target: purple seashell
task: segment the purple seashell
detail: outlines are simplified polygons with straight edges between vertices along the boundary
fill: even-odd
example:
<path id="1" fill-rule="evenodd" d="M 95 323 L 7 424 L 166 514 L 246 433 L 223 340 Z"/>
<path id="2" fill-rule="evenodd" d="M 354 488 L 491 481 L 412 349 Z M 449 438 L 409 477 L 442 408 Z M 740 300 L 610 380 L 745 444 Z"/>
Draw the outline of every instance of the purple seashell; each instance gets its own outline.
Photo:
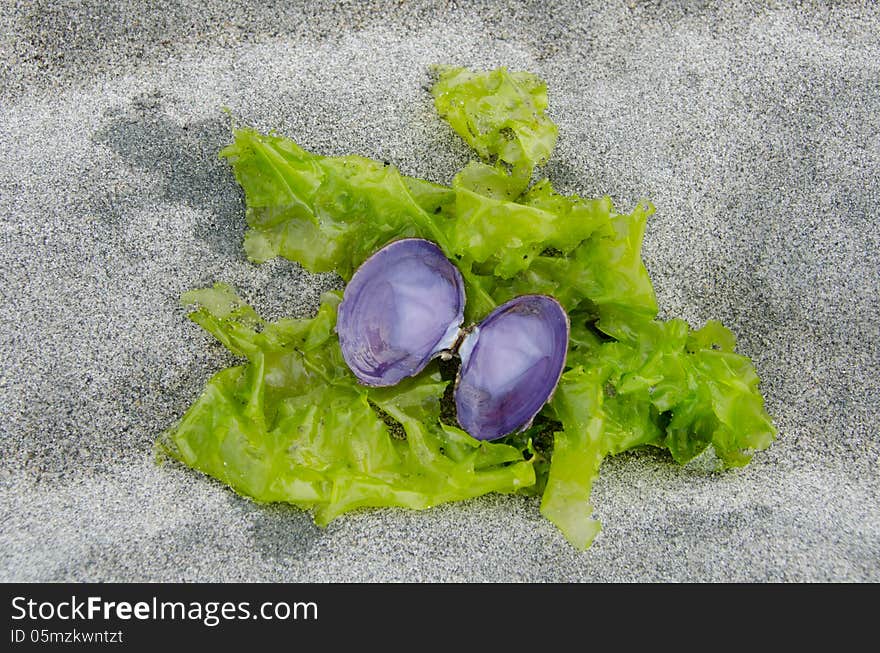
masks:
<path id="1" fill-rule="evenodd" d="M 476 439 L 492 440 L 529 427 L 537 414 L 551 397 L 557 386 L 565 364 L 570 328 L 568 316 L 557 300 L 545 295 L 522 295 L 496 308 L 478 325 L 472 328 L 462 340 L 458 348 L 461 364 L 455 390 L 455 400 L 458 420 L 463 429 Z"/>
<path id="2" fill-rule="evenodd" d="M 345 288 L 343 300 L 338 309 L 337 330 L 344 359 L 360 382 L 370 386 L 390 386 L 418 373 L 437 355 L 451 349 L 458 340 L 463 319 L 465 301 L 464 284 L 461 274 L 436 244 L 423 239 L 408 238 L 392 242 L 375 253 L 359 267 Z"/>

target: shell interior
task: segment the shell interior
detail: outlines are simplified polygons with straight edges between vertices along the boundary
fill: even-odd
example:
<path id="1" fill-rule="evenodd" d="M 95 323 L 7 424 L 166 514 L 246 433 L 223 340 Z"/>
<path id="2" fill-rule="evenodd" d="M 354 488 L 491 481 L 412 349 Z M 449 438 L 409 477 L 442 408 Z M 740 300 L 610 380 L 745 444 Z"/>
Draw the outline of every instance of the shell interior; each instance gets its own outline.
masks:
<path id="1" fill-rule="evenodd" d="M 463 280 L 459 271 L 445 256 L 438 246 L 426 240 L 412 238 L 395 241 L 378 251 L 360 266 L 347 285 L 338 311 L 337 330 L 344 359 L 357 378 L 367 386 L 389 386 L 420 372 L 435 355 L 452 347 L 458 338 L 463 318 L 465 301 Z"/>
<path id="2" fill-rule="evenodd" d="M 516 298 L 500 306 L 464 337 L 458 349 L 461 363 L 455 391 L 457 416 L 462 427 L 477 439 L 490 440 L 528 427 L 555 390 L 564 367 L 570 330 L 567 314 L 555 299 L 542 295 L 524 295 Z"/>

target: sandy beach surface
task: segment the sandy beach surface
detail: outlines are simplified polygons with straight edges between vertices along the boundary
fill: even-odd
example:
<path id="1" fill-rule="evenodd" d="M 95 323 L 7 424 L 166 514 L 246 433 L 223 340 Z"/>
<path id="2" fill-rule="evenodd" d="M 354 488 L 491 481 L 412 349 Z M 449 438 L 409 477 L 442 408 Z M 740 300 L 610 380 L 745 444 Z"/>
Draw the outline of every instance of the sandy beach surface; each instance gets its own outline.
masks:
<path id="1" fill-rule="evenodd" d="M 472 3 L 336 3 L 319 10 L 304 2 L 241 3 L 213 0 L 195 4 L 130 2 L 5 3 L 0 14 L 0 449 L 0 581 L 147 581 L 878 582 L 880 577 L 880 6 L 873 3 L 620 2 Z M 533 71 L 545 79 L 560 141 L 545 171 L 561 192 L 609 196 L 624 210 L 647 198 L 657 207 L 646 229 L 644 255 L 664 318 L 683 317 L 696 327 L 715 317 L 731 328 L 758 371 L 779 439 L 743 469 L 718 474 L 698 462 L 681 468 L 657 451 L 634 451 L 605 461 L 592 500 L 604 528 L 588 552 L 575 551 L 527 496 L 490 496 L 420 512 L 386 509 L 349 513 L 322 530 L 300 509 L 256 504 L 180 464 L 155 465 L 152 444 L 196 399 L 210 376 L 235 360 L 183 314 L 179 294 L 218 280 L 231 284 L 267 318 L 313 315 L 322 291 L 342 285 L 334 275 L 310 275 L 286 260 L 254 265 L 243 256 L 244 196 L 217 151 L 230 141 L 230 115 L 263 131 L 273 129 L 322 154 L 356 153 L 396 164 L 404 173 L 448 184 L 470 151 L 435 113 L 427 86 L 432 62 Z"/>

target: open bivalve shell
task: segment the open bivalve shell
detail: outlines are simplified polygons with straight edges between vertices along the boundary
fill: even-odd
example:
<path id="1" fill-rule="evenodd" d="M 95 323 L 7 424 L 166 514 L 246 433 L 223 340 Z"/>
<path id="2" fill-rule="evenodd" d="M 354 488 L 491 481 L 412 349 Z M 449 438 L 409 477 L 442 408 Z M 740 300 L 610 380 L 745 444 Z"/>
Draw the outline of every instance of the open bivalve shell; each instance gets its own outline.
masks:
<path id="1" fill-rule="evenodd" d="M 461 362 L 455 389 L 455 401 L 458 420 L 463 429 L 477 439 L 492 440 L 529 427 L 537 414 L 551 397 L 557 386 L 565 364 L 570 328 L 568 316 L 557 300 L 545 295 L 524 295 L 513 299 L 495 309 L 478 325 L 472 328 L 462 340 L 458 349 Z"/>
<path id="2" fill-rule="evenodd" d="M 458 338 L 463 320 L 465 302 L 464 283 L 461 274 L 436 244 L 423 239 L 409 238 L 392 242 L 372 255 L 358 268 L 345 288 L 343 299 L 338 309 L 337 330 L 344 360 L 360 382 L 370 386 L 390 386 L 418 373 L 437 355 L 452 348 Z"/>
<path id="3" fill-rule="evenodd" d="M 462 330 L 465 299 L 463 276 L 435 243 L 422 239 L 410 238 L 394 241 L 377 252 L 360 266 L 346 287 L 338 312 L 337 329 L 344 360 L 361 383 L 371 386 L 390 386 L 418 373 L 436 356 L 458 354 L 462 360 L 454 391 L 458 422 L 472 437 L 489 441 L 528 427 L 556 389 L 564 367 L 570 331 L 569 318 L 557 300 L 545 295 L 526 295 L 515 298 L 493 310 L 481 323 Z"/>

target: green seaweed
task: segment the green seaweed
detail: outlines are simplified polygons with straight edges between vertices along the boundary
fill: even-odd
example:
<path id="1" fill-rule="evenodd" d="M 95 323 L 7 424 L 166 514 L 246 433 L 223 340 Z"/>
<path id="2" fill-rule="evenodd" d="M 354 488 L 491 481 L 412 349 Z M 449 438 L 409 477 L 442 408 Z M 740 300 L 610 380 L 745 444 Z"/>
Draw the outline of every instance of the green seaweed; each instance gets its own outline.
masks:
<path id="1" fill-rule="evenodd" d="M 256 264 L 281 255 L 314 272 L 336 271 L 346 281 L 366 257 L 393 239 L 416 236 L 434 240 L 460 269 L 466 282 L 468 320 L 475 321 L 516 294 L 554 294 L 570 314 L 572 327 L 566 370 L 554 395 L 529 430 L 491 442 L 479 442 L 457 427 L 443 403 L 447 385 L 436 364 L 394 388 L 368 388 L 358 384 L 344 363 L 333 328 L 339 293 L 327 293 L 315 318 L 265 322 L 225 284 L 186 293 L 182 302 L 196 307 L 189 316 L 245 362 L 217 373 L 185 415 L 156 441 L 159 451 L 218 479 L 259 502 L 287 502 L 312 511 L 319 525 L 360 507 L 395 506 L 418 509 L 495 492 L 540 494 L 542 512 L 576 548 L 587 549 L 600 529 L 591 513 L 590 492 L 605 457 L 645 445 L 665 449 L 682 465 L 711 447 L 722 467 L 742 466 L 776 437 L 751 360 L 735 352 L 735 336 L 715 320 L 696 330 L 681 320 L 658 321 L 655 293 L 640 254 L 646 224 L 654 208 L 642 203 L 629 213 L 617 211 L 608 197 L 589 199 L 558 194 L 547 179 L 532 179 L 551 155 L 558 129 L 546 115 L 546 84 L 533 74 L 502 69 L 484 72 L 438 65 L 432 91 L 437 111 L 479 155 L 456 176 L 450 187 L 402 175 L 394 166 L 354 155 L 329 157 L 307 152 L 288 138 L 240 127 L 220 155 L 228 161 L 246 196 L 246 253 Z"/>

